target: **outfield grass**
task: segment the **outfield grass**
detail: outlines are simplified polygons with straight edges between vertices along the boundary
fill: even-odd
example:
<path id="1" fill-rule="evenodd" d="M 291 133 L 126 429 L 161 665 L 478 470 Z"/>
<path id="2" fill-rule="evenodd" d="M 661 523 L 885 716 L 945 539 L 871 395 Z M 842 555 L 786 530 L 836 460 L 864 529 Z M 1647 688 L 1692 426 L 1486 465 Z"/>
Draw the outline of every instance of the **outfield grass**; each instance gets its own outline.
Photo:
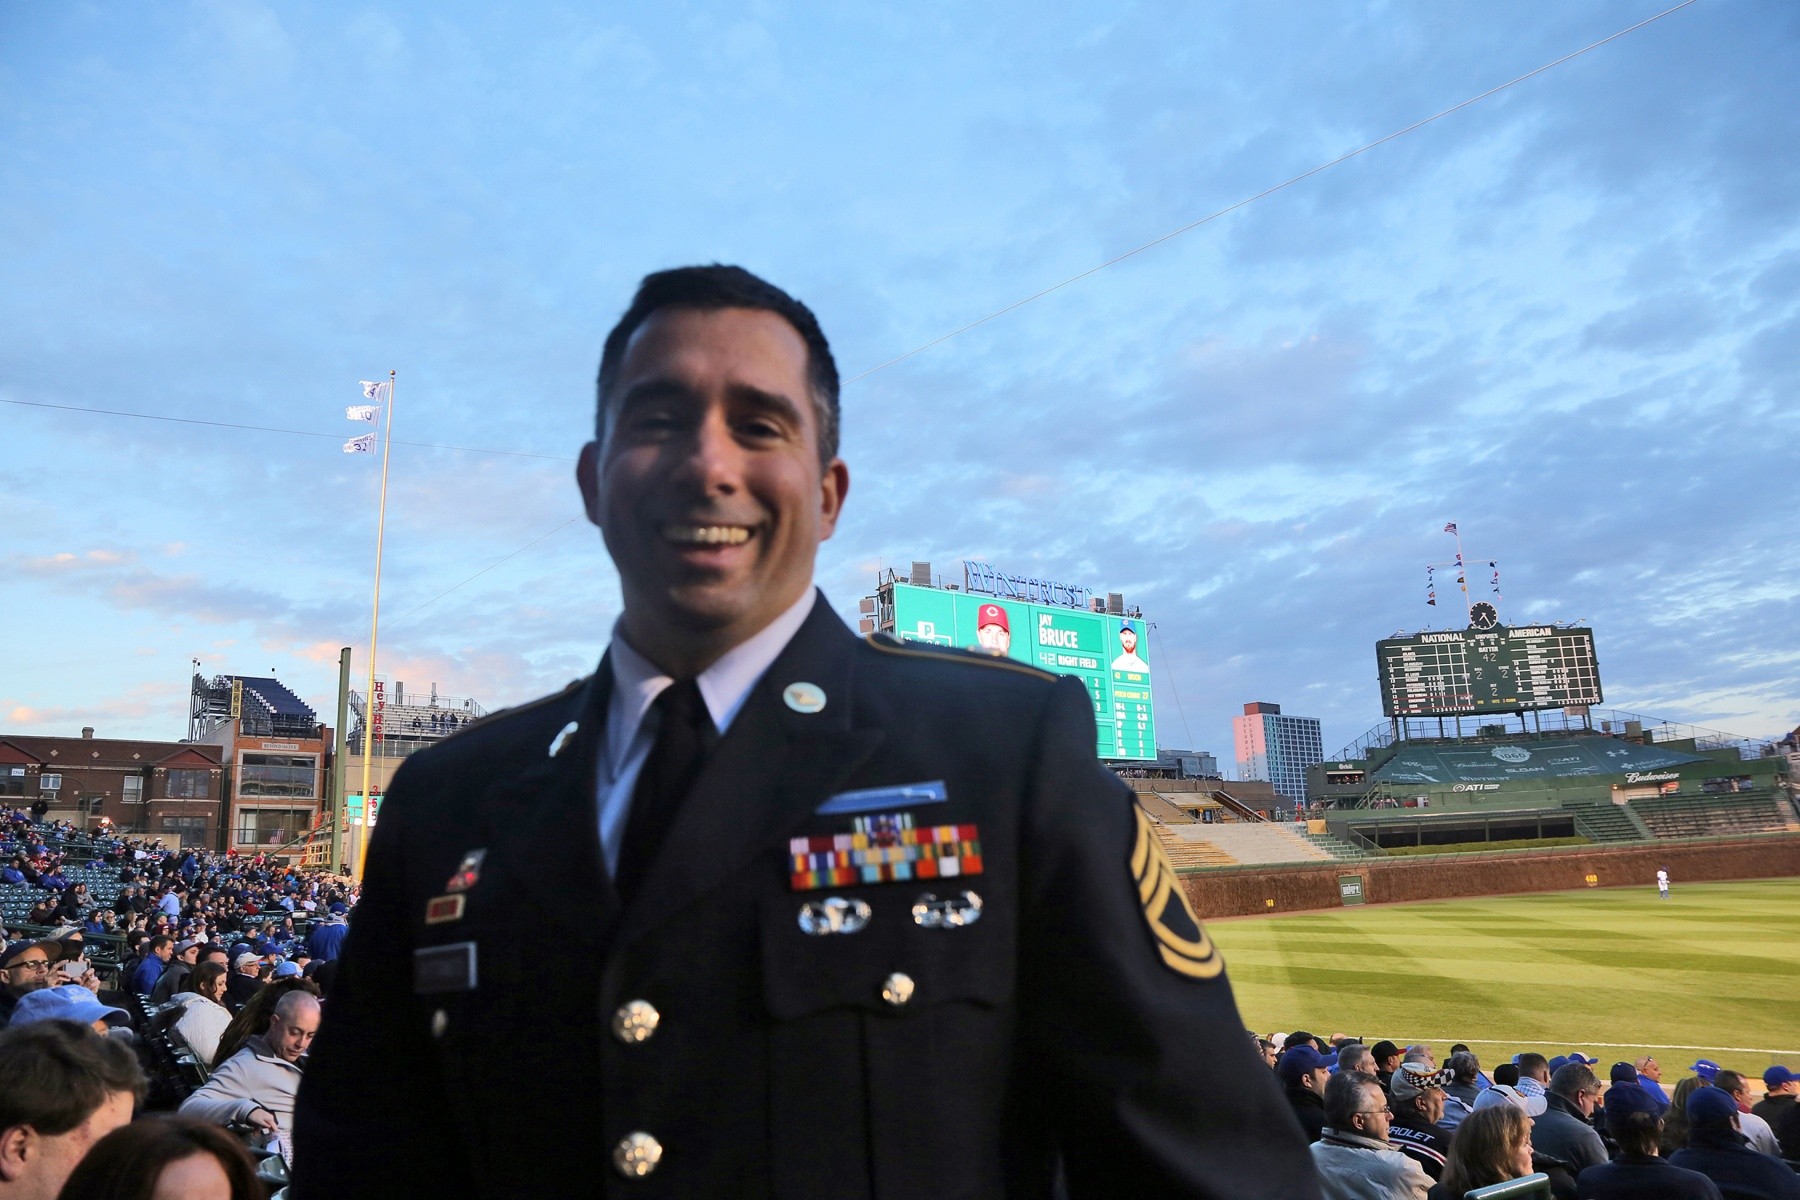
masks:
<path id="1" fill-rule="evenodd" d="M 1328 912 L 1217 920 L 1207 927 L 1224 954 L 1245 1024 L 1261 1032 L 1295 1030 L 1432 1043 L 1442 1062 L 1452 1042 L 1468 1042 L 1486 1066 L 1526 1049 L 1552 1055 L 1579 1048 L 1606 1064 L 1654 1052 L 1670 1086 L 1700 1054 L 1756 1076 L 1775 1060 L 1800 1069 L 1800 878 L 1674 886 L 1672 900 L 1660 902 L 1654 888 L 1611 889 L 1347 908 Z"/>

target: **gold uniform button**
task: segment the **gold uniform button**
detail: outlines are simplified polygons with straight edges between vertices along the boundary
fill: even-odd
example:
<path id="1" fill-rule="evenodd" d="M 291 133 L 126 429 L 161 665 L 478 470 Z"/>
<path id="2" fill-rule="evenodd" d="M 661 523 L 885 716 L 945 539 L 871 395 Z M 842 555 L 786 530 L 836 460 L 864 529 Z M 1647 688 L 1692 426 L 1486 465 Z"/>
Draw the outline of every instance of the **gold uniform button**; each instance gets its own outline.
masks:
<path id="1" fill-rule="evenodd" d="M 896 1009 L 905 1007 L 912 997 L 915 989 L 915 984 L 911 977 L 903 973 L 895 972 L 884 981 L 881 992 L 883 1000 Z"/>
<path id="2" fill-rule="evenodd" d="M 632 1000 L 618 1008 L 611 1019 L 612 1031 L 618 1040 L 627 1044 L 641 1043 L 649 1039 L 655 1032 L 660 1021 L 660 1014 L 654 1006 L 644 1000 Z"/>
<path id="3" fill-rule="evenodd" d="M 648 1133 L 638 1131 L 626 1135 L 614 1148 L 612 1158 L 616 1170 L 625 1178 L 640 1178 L 648 1175 L 656 1169 L 662 1156 L 663 1148 L 660 1142 Z"/>

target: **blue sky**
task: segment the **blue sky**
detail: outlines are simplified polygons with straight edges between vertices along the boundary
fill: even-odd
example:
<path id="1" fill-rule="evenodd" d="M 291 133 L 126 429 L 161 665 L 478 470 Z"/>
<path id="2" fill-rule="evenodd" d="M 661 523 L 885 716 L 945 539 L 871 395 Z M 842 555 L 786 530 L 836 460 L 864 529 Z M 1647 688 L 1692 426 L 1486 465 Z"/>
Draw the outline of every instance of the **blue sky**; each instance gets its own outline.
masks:
<path id="1" fill-rule="evenodd" d="M 338 646 L 367 639 L 377 463 L 338 452 L 358 380 L 398 370 L 397 441 L 518 453 L 394 446 L 383 584 L 382 674 L 500 707 L 590 671 L 617 611 L 618 585 L 571 481 L 601 340 L 643 272 L 683 262 L 737 261 L 783 284 L 819 312 L 845 377 L 1656 13 L 1658 3 L 908 5 L 889 13 L 858 5 L 273 5 L 245 3 L 0 5 L 0 621 L 0 732 L 180 737 L 190 657 L 210 672 L 277 673 L 330 719 Z M 1154 621 L 1161 741 L 1230 754 L 1229 717 L 1252 699 L 1323 719 L 1328 753 L 1380 719 L 1372 643 L 1399 630 L 1452 624 L 1454 606 L 1424 607 L 1424 564 L 1448 559 L 1453 519 L 1472 557 L 1501 561 L 1505 621 L 1592 624 L 1609 705 L 1762 737 L 1800 724 L 1794 449 L 1800 426 L 1800 8 L 1703 0 L 1617 41 L 845 387 L 844 447 L 855 481 L 845 522 L 821 558 L 819 581 L 847 615 L 884 565 L 966 559 L 1124 593 Z M 283 435 L 31 407 L 102 408 L 299 431 Z"/>

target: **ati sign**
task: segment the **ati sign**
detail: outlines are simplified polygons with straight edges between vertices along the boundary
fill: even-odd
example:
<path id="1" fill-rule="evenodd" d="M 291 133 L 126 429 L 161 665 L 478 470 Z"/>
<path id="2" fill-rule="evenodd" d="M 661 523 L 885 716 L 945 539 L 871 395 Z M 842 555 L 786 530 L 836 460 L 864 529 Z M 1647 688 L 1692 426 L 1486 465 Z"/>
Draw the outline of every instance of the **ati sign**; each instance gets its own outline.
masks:
<path id="1" fill-rule="evenodd" d="M 1364 886 L 1362 877 L 1357 875 L 1345 875 L 1339 877 L 1339 883 L 1341 902 L 1345 905 L 1360 905 L 1365 903 Z"/>

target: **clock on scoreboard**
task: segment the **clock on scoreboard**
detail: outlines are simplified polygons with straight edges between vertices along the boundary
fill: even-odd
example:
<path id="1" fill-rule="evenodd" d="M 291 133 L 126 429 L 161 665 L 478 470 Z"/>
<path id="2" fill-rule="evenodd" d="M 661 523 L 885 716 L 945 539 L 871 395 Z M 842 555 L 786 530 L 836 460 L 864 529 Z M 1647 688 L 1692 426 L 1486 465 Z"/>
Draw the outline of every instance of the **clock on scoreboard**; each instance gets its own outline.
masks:
<path id="1" fill-rule="evenodd" d="M 1493 608 L 1484 602 L 1475 605 L 1470 629 L 1422 633 L 1378 641 L 1376 648 L 1384 714 L 1390 717 L 1451 716 L 1591 705 L 1603 702 L 1592 629 L 1550 625 L 1510 627 L 1498 624 Z"/>

